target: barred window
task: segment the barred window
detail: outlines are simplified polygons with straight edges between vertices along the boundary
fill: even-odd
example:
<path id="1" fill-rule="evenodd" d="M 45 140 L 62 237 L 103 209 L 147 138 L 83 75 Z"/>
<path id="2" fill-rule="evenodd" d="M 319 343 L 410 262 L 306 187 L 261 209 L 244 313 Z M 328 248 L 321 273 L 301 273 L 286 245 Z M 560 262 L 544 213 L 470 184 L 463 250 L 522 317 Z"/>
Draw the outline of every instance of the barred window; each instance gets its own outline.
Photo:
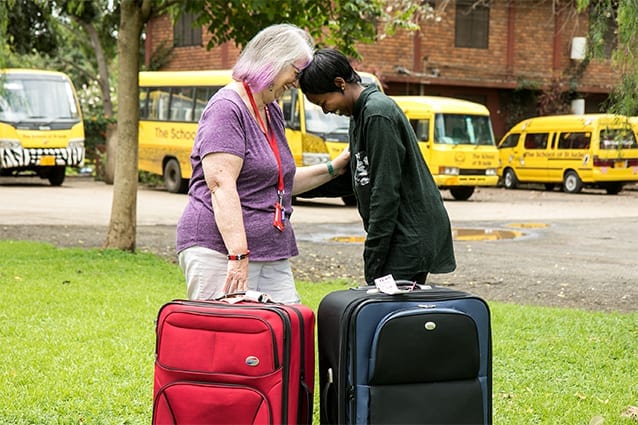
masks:
<path id="1" fill-rule="evenodd" d="M 479 3 L 475 0 L 456 0 L 455 28 L 455 47 L 488 49 L 489 27 L 489 3 L 487 0 Z"/>
<path id="2" fill-rule="evenodd" d="M 202 42 L 202 31 L 201 26 L 193 26 L 197 16 L 192 12 L 186 12 L 181 15 L 175 23 L 173 30 L 173 43 L 175 47 L 196 46 L 201 46 Z"/>

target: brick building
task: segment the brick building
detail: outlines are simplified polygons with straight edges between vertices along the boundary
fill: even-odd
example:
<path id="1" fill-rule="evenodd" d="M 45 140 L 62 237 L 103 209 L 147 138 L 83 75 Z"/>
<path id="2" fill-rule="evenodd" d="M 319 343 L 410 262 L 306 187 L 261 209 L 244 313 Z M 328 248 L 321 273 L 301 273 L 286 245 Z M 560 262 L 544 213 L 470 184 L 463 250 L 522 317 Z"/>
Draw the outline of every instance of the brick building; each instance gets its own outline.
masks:
<path id="1" fill-rule="evenodd" d="M 362 58 L 354 64 L 358 70 L 375 73 L 383 83 L 387 94 L 415 94 L 448 96 L 468 99 L 484 104 L 490 109 L 496 138 L 502 136 L 510 126 L 526 117 L 579 108 L 585 112 L 598 112 L 618 78 L 609 59 L 582 60 L 583 44 L 587 43 L 589 24 L 588 13 L 577 14 L 571 7 L 558 8 L 553 0 L 493 0 L 486 6 L 471 8 L 476 0 L 457 0 L 449 3 L 440 13 L 439 18 L 423 21 L 419 33 L 400 31 L 371 45 L 358 45 Z M 232 43 L 226 43 L 209 51 L 205 48 L 209 38 L 201 29 L 192 29 L 188 15 L 173 25 L 167 16 L 161 16 L 148 23 L 146 35 L 146 66 L 164 70 L 219 69 L 232 67 L 240 50 Z M 613 28 L 610 29 L 607 50 L 613 46 Z"/>

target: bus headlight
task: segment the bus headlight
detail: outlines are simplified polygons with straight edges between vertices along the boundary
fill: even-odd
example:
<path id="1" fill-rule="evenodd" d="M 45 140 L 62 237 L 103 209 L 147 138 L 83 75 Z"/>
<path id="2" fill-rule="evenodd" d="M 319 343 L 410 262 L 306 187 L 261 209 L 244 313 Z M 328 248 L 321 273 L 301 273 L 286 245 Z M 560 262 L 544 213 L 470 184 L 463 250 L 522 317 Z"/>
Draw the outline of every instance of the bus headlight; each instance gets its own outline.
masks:
<path id="1" fill-rule="evenodd" d="M 83 149 L 84 147 L 84 139 L 72 139 L 68 142 L 68 146 L 66 146 L 70 149 Z"/>
<path id="2" fill-rule="evenodd" d="M 497 169 L 493 168 L 487 168 L 486 171 L 485 175 L 488 176 L 497 176 Z"/>
<path id="3" fill-rule="evenodd" d="M 452 167 L 442 166 L 440 167 L 439 168 L 439 174 L 444 175 L 459 175 L 461 170 L 457 167 Z"/>
<path id="4" fill-rule="evenodd" d="M 0 149 L 7 149 L 12 150 L 21 149 L 22 147 L 20 141 L 15 139 L 0 139 Z"/>

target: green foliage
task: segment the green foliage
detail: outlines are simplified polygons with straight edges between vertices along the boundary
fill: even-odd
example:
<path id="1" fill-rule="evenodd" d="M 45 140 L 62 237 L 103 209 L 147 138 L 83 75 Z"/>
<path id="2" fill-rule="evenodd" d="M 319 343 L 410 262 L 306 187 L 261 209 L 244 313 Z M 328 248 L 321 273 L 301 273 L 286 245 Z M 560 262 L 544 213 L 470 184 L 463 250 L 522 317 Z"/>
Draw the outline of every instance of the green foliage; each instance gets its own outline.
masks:
<path id="1" fill-rule="evenodd" d="M 11 258 L 0 269 L 0 319 L 0 423 L 25 424 L 143 424 L 151 422 L 155 321 L 159 308 L 169 300 L 186 296 L 183 276 L 177 265 L 149 253 L 134 254 L 118 250 L 56 248 L 48 244 L 28 242 L 0 241 L 0 258 Z M 638 313 L 622 314 L 514 305 L 495 302 L 491 304 L 493 332 L 493 388 L 494 424 L 584 424 L 603 419 L 605 424 L 636 424 L 629 416 L 638 399 L 635 372 L 638 368 Z M 321 299 L 331 291 L 348 288 L 348 281 L 317 283 L 297 282 L 297 288 L 304 302 L 316 311 Z M 315 420 L 318 416 L 318 407 L 315 403 Z"/>
<path id="2" fill-rule="evenodd" d="M 615 68 L 619 69 L 620 81 L 613 89 L 606 108 L 612 112 L 630 116 L 638 114 L 638 100 L 636 100 L 636 88 L 638 84 L 638 61 L 636 57 L 638 49 L 638 1 L 634 0 L 576 0 L 578 11 L 590 10 L 589 15 L 591 19 L 589 37 L 591 41 L 590 53 L 594 58 L 603 57 L 607 54 L 605 47 L 606 35 L 613 34 L 617 37 L 617 44 L 613 48 L 612 57 Z"/>
<path id="3" fill-rule="evenodd" d="M 109 124 L 115 124 L 117 121 L 115 117 L 108 117 L 101 113 L 99 111 L 93 115 L 84 115 L 85 145 L 87 158 L 95 160 L 98 154 L 98 150 L 97 149 L 98 145 L 106 145 L 106 140 L 107 128 Z"/>
<path id="4" fill-rule="evenodd" d="M 605 106 L 610 113 L 629 116 L 638 116 L 638 96 L 635 95 L 638 93 L 638 74 L 621 75 L 621 81 L 614 88 Z"/>
<path id="5" fill-rule="evenodd" d="M 5 2 L 0 2 L 0 40 L 7 40 L 8 8 L 9 3 Z M 6 57 L 9 53 L 9 49 L 8 45 L 4 42 L 0 41 L 0 68 L 6 67 L 5 60 Z"/>
<path id="6" fill-rule="evenodd" d="M 28 54 L 34 51 L 46 52 L 55 57 L 60 46 L 59 40 L 53 26 L 53 7 L 51 2 L 37 1 L 17 1 L 9 6 L 10 12 L 8 16 L 7 35 L 6 41 L 12 50 L 18 54 Z"/>

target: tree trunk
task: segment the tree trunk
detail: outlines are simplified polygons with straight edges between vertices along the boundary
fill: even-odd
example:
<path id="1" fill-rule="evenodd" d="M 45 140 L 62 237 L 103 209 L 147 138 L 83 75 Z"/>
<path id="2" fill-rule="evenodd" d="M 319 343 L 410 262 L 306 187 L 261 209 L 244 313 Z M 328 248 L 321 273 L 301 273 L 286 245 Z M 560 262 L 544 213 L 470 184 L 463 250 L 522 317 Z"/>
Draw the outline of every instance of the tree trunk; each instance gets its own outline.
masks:
<path id="1" fill-rule="evenodd" d="M 136 244 L 136 221 L 138 178 L 138 129 L 139 107 L 138 103 L 139 93 L 138 79 L 140 38 L 142 29 L 150 14 L 152 0 L 122 0 L 120 4 L 121 10 L 120 25 L 118 35 L 118 81 L 117 148 L 115 152 L 115 165 L 112 207 L 107 237 L 104 243 L 104 248 L 115 248 L 123 250 L 134 251 Z"/>
<path id="2" fill-rule="evenodd" d="M 111 185 L 114 183 L 115 177 L 115 161 L 117 149 L 118 136 L 117 133 L 117 124 L 111 123 L 106 126 L 106 143 L 105 160 L 102 169 L 103 172 L 101 176 L 106 184 Z"/>

